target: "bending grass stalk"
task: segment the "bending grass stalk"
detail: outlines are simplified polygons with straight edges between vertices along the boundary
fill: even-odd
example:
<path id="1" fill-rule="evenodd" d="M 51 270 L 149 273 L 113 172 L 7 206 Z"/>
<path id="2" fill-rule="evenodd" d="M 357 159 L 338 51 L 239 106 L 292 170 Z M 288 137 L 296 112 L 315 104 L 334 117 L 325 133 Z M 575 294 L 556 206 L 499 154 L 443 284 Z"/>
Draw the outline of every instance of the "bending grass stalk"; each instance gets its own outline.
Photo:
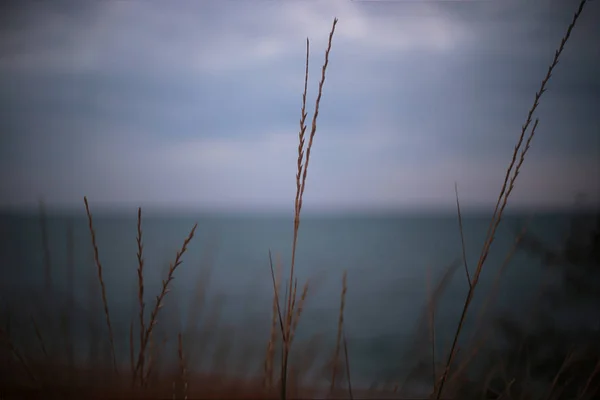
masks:
<path id="1" fill-rule="evenodd" d="M 89 224 L 89 228 L 94 252 L 94 260 L 97 267 L 98 277 L 100 284 L 105 316 L 109 334 L 109 338 L 111 349 L 112 360 L 115 373 L 118 374 L 118 370 L 116 360 L 116 356 L 114 344 L 114 337 L 110 317 L 106 293 L 105 282 L 104 284 L 102 266 L 99 257 L 99 253 L 96 238 L 92 215 L 89 208 L 87 197 L 84 197 L 84 201 Z"/>
<path id="2" fill-rule="evenodd" d="M 514 184 L 529 148 L 538 123 L 538 118 L 535 122 L 524 148 L 522 149 L 519 161 L 514 170 L 514 175 L 510 179 L 510 175 L 513 171 L 518 153 L 521 148 L 526 131 L 531 123 L 533 114 L 539 105 L 539 101 L 546 89 L 547 82 L 548 82 L 564 48 L 578 19 L 582 12 L 587 0 L 582 0 L 562 40 L 549 67 L 546 75 L 542 81 L 538 92 L 536 92 L 533 104 L 529 111 L 525 124 L 523 126 L 503 183 L 490 223 L 487 234 L 472 282 L 466 297 L 463 309 L 448 357 L 445 370 L 440 382 L 436 398 L 440 399 L 454 355 L 460 333 L 482 269 L 494 239 L 495 232 L 501 220 L 502 215 L 514 186 Z"/>
<path id="3" fill-rule="evenodd" d="M 453 360 L 455 356 L 458 340 L 470 305 L 473 298 L 475 289 L 479 280 L 480 275 L 494 238 L 495 232 L 498 226 L 509 197 L 514 187 L 514 183 L 529 147 L 531 140 L 535 133 L 538 123 L 537 118 L 527 141 L 527 144 L 521 153 L 520 160 L 509 183 L 508 181 L 509 173 L 513 168 L 514 163 L 520 144 L 515 147 L 514 155 L 508 170 L 501 193 L 498 199 L 498 205 L 504 192 L 504 198 L 502 206 L 498 211 L 497 209 L 492 217 L 492 228 L 486 241 L 473 278 L 470 284 L 456 332 L 453 339 L 452 344 L 439 386 L 436 398 L 439 400 L 444 386 Z M 509 189 L 505 191 L 506 184 L 509 184 Z M 521 139 L 524 134 L 522 131 Z"/>

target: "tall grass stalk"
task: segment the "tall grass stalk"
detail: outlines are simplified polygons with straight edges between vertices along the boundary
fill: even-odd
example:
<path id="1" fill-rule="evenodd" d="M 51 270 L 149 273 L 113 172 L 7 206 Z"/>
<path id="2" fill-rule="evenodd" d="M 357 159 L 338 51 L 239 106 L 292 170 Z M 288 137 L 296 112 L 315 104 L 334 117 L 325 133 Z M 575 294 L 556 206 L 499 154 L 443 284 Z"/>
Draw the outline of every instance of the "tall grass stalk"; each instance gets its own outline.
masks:
<path id="1" fill-rule="evenodd" d="M 334 18 L 328 41 L 328 45 L 325 54 L 325 60 L 321 70 L 321 78 L 318 86 L 318 90 L 308 143 L 305 155 L 306 111 L 306 100 L 308 85 L 308 73 L 310 49 L 310 41 L 306 40 L 306 53 L 305 74 L 300 123 L 296 181 L 296 190 L 294 214 L 294 224 L 290 272 L 287 290 L 288 292 L 284 314 L 281 316 L 281 307 L 278 307 L 281 324 L 283 346 L 281 372 L 281 396 L 282 400 L 286 399 L 287 393 L 287 379 L 289 358 L 294 329 L 297 325 L 300 314 L 301 304 L 304 300 L 308 289 L 307 284 L 303 291 L 300 306 L 295 314 L 297 281 L 295 274 L 296 251 L 303 197 L 306 185 L 307 174 L 311 151 L 317 127 L 317 121 L 320 103 L 327 70 L 333 37 L 338 20 Z M 277 289 L 274 277 L 273 285 L 277 294 Z M 274 275 L 271 262 L 271 274 Z M 279 294 L 276 299 L 279 303 Z"/>

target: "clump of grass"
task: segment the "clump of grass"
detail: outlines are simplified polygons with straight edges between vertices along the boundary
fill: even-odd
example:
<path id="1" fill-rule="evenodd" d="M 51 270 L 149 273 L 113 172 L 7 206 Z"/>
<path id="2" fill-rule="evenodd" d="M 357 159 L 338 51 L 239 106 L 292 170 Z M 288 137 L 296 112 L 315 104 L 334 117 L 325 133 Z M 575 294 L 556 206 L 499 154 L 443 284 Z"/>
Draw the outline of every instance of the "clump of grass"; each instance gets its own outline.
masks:
<path id="1" fill-rule="evenodd" d="M 453 361 L 456 353 L 458 340 L 484 265 L 495 237 L 496 231 L 502 219 L 503 214 L 528 151 L 540 119 L 536 119 L 523 147 L 525 135 L 532 121 L 533 116 L 539 104 L 540 98 L 546 90 L 546 86 L 551 77 L 552 73 L 558 62 L 566 43 L 582 12 L 587 0 L 582 0 L 577 9 L 557 50 L 539 89 L 535 94 L 534 101 L 529 111 L 513 152 L 495 207 L 481 253 L 472 279 L 466 269 L 466 273 L 469 287 L 462 311 L 449 353 L 448 358 L 437 389 L 436 399 L 440 399 Z M 457 204 L 460 218 L 460 208 L 457 195 Z M 465 253 L 463 240 L 463 253 Z M 465 258 L 465 268 L 467 267 Z"/>

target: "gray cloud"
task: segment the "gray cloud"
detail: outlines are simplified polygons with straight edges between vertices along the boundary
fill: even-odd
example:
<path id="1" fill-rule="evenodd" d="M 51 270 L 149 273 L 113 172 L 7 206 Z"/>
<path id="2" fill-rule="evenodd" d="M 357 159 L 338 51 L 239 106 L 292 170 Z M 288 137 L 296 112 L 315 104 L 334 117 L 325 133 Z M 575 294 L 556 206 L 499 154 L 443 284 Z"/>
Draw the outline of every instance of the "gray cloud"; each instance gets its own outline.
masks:
<path id="1" fill-rule="evenodd" d="M 78 205 L 84 194 L 105 205 L 147 204 L 174 207 L 288 207 L 292 204 L 305 37 L 311 36 L 310 112 L 312 108 L 327 37 L 334 15 L 339 18 L 311 162 L 306 207 L 376 208 L 453 205 L 453 182 L 459 181 L 464 204 L 480 205 L 493 203 L 518 134 L 539 84 L 574 11 L 572 3 L 554 1 L 532 4 L 520 2 L 231 2 L 178 2 L 177 8 L 163 2 L 107 1 L 103 2 L 36 2 L 5 9 L 0 42 L 0 206 L 34 204 L 41 195 L 51 205 Z M 560 206 L 571 203 L 576 192 L 587 192 L 593 201 L 600 201 L 600 114 L 600 50 L 594 40 L 600 36 L 600 5 L 591 1 L 576 28 L 539 108 L 540 127 L 515 193 L 515 205 Z"/>

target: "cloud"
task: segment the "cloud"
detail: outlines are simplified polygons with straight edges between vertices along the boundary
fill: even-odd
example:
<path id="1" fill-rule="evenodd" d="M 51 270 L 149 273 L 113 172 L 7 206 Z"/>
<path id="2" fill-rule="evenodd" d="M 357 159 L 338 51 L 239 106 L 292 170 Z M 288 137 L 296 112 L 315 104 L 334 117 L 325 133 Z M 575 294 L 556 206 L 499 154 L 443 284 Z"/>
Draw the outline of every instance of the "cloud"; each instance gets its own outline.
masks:
<path id="1" fill-rule="evenodd" d="M 77 205 L 84 194 L 105 205 L 152 204 L 168 207 L 285 208 L 292 205 L 306 35 L 312 39 L 308 109 L 310 123 L 324 51 L 334 15 L 339 18 L 323 95 L 309 173 L 306 207 L 386 208 L 453 204 L 454 182 L 459 181 L 464 204 L 493 204 L 518 134 L 536 90 L 573 11 L 565 5 L 553 7 L 491 2 L 320 2 L 182 2 L 175 8 L 161 2 L 105 1 L 70 7 L 64 2 L 33 4 L 12 8 L 0 38 L 0 135 L 0 206 L 32 204 L 41 196 L 57 205 Z M 600 100 L 600 55 L 590 38 L 600 30 L 593 21 L 600 7 L 592 2 L 574 32 L 538 110 L 540 126 L 515 193 L 515 204 L 566 205 L 581 190 L 600 202 L 598 157 L 600 117 L 593 106 Z"/>

